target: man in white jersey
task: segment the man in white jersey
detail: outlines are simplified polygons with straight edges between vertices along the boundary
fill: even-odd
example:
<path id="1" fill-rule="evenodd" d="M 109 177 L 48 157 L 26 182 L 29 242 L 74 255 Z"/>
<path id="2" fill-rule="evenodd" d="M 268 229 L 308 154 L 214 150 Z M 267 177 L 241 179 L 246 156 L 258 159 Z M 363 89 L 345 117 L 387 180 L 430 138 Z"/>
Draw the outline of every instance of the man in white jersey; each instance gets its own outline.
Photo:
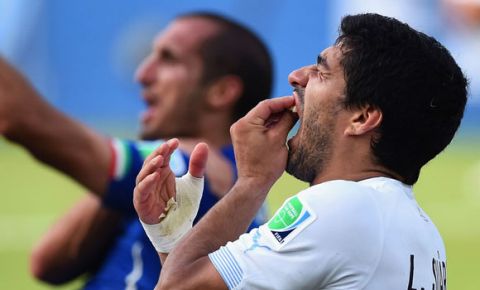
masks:
<path id="1" fill-rule="evenodd" d="M 199 189 L 184 190 L 186 180 L 193 184 L 202 178 L 207 153 L 204 143 L 193 151 L 188 177 L 177 181 L 177 190 L 168 163 L 169 155 L 179 145 L 176 139 L 164 144 L 148 158 L 138 176 L 134 197 L 135 208 L 164 265 L 157 289 L 442 289 L 446 289 L 446 255 L 442 238 L 431 220 L 415 201 L 412 186 L 418 179 L 421 167 L 445 148 L 451 141 L 460 123 L 466 102 L 467 82 L 461 70 L 446 49 L 434 39 L 394 19 L 374 14 L 346 16 L 341 22 L 340 35 L 333 46 L 326 49 L 318 56 L 316 64 L 300 68 L 290 74 L 289 81 L 294 88 L 294 95 L 264 101 L 231 127 L 238 170 L 238 180 L 227 196 L 208 212 L 191 231 L 183 230 L 184 236 L 171 251 L 165 246 L 181 234 L 177 231 L 168 232 L 181 210 L 170 211 L 163 206 L 174 195 L 180 201 L 196 196 Z M 246 234 L 241 235 L 265 198 L 270 188 L 285 170 L 298 178 L 310 183 L 311 187 L 288 199 L 269 222 Z M 301 123 L 297 134 L 285 144 L 288 132 L 297 120 Z M 289 111 L 295 106 L 297 114 Z"/>

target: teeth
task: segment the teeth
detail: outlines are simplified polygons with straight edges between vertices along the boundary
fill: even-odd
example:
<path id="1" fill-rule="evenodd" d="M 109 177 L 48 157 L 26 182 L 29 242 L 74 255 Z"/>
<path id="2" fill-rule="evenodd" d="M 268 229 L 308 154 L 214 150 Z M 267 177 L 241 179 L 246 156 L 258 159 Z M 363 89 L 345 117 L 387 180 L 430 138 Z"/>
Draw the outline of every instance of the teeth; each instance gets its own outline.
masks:
<path id="1" fill-rule="evenodd" d="M 294 113 L 297 113 L 297 109 L 295 105 L 291 107 L 290 106 L 289 110 Z"/>

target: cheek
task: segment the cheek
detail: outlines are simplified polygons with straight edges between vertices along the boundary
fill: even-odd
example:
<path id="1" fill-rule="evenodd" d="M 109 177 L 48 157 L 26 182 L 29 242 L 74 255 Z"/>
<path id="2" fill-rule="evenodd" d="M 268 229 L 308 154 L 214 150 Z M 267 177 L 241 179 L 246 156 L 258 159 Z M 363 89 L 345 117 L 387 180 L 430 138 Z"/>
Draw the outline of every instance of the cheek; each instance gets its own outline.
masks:
<path id="1" fill-rule="evenodd" d="M 321 109 L 322 111 L 322 97 L 317 91 L 317 94 L 313 94 L 305 95 L 304 101 L 303 114 L 303 122 L 314 122 L 318 121 L 315 119 L 319 116 Z"/>
<path id="2" fill-rule="evenodd" d="M 182 96 L 190 94 L 198 87 L 198 80 L 192 75 L 187 74 L 185 71 L 176 71 L 170 73 L 166 75 L 162 82 L 164 87 L 168 89 L 171 93 L 178 96 Z"/>
<path id="3" fill-rule="evenodd" d="M 164 86 L 173 87 L 177 86 L 182 83 L 184 84 L 188 82 L 188 76 L 185 70 L 178 68 L 172 67 L 174 68 L 166 68 L 159 73 L 158 81 Z"/>
<path id="4" fill-rule="evenodd" d="M 156 84 L 157 95 L 161 98 L 163 106 L 166 106 L 173 102 L 173 106 L 176 102 L 180 106 L 183 98 L 184 100 L 186 94 L 187 96 L 195 85 L 188 75 L 186 74 L 184 70 L 174 69 L 170 69 L 164 71 L 159 77 Z"/>

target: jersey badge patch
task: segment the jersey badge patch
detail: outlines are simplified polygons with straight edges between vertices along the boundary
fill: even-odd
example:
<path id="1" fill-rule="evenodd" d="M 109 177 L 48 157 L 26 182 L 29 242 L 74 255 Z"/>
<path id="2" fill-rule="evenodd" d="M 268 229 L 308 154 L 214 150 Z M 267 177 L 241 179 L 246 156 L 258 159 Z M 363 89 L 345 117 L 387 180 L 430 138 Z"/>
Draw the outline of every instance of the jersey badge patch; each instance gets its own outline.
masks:
<path id="1" fill-rule="evenodd" d="M 277 241 L 282 245 L 293 239 L 293 238 L 316 219 L 316 215 L 308 206 L 305 202 L 302 202 L 298 196 L 293 196 L 284 202 L 282 206 L 269 221 L 267 225 L 269 229 Z"/>

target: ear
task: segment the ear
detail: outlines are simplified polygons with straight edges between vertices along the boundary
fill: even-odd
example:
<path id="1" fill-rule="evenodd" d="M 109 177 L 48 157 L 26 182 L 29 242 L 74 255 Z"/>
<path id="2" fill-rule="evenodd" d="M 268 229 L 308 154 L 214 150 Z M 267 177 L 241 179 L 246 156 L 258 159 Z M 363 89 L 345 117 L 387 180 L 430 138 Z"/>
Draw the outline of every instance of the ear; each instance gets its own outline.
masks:
<path id="1" fill-rule="evenodd" d="M 345 129 L 344 133 L 345 135 L 358 136 L 365 134 L 374 130 L 380 126 L 383 116 L 381 110 L 368 105 L 358 109 L 354 109 L 352 116 L 349 121 L 349 126 Z"/>
<path id="2" fill-rule="evenodd" d="M 211 108 L 220 109 L 224 109 L 233 106 L 237 101 L 240 97 L 243 92 L 243 83 L 238 76 L 231 75 L 227 75 L 220 78 L 211 84 L 207 90 L 207 102 Z"/>

